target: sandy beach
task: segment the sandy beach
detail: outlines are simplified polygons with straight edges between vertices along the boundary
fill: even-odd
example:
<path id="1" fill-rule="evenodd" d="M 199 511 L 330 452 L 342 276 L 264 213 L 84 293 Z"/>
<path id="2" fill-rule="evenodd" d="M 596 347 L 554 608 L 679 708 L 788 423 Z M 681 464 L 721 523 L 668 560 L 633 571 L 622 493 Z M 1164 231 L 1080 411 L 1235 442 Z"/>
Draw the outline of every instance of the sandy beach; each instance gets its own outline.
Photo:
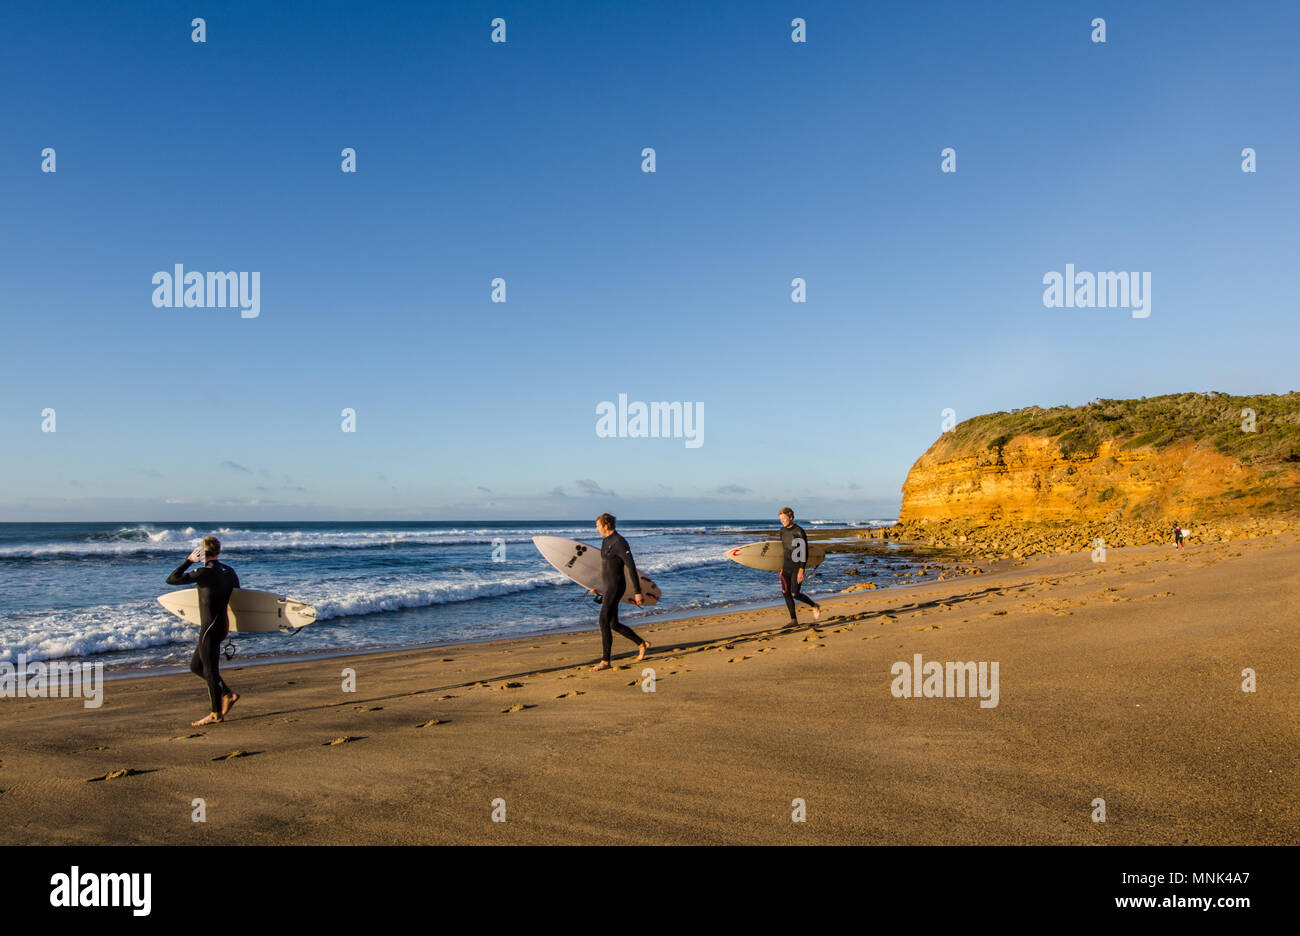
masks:
<path id="1" fill-rule="evenodd" d="M 1300 841 L 1300 731 L 1294 607 L 1300 591 L 1300 537 L 1286 534 L 1175 550 L 1169 546 L 1114 549 L 1101 564 L 1085 553 L 983 564 L 986 573 L 927 585 L 828 597 L 819 627 L 780 631 L 786 615 L 779 606 L 640 627 L 656 649 L 642 666 L 617 642 L 614 672 L 591 674 L 599 636 L 587 633 L 224 669 L 242 699 L 223 725 L 190 729 L 205 707 L 202 682 L 188 674 L 109 681 L 102 708 L 88 711 L 79 700 L 0 700 L 0 841 L 7 843 L 414 844 L 418 843 L 1281 844 Z M 895 698 L 890 667 L 918 654 L 926 661 L 996 661 L 1000 671 L 999 704 L 985 709 L 973 698 Z M 1257 673 L 1257 692 L 1241 690 L 1246 667 Z M 1096 798 L 1105 799 L 1106 822 L 1091 821 Z M 341 691 L 347 667 L 356 671 L 356 692 Z M 642 668 L 653 667 L 655 692 L 643 691 Z M 790 819 L 796 798 L 806 803 L 806 822 Z M 202 798 L 207 821 L 192 821 L 195 798 Z"/>

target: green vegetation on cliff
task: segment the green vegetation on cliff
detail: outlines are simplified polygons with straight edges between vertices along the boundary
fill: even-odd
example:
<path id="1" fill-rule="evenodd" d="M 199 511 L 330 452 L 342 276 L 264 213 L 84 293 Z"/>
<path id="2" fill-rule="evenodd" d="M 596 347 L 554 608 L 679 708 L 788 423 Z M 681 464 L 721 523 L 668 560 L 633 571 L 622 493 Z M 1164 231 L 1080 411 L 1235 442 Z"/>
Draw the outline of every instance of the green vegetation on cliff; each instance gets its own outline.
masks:
<path id="1" fill-rule="evenodd" d="M 1300 391 L 1279 395 L 1234 396 L 1217 392 L 1174 394 L 1134 400 L 1098 400 L 1079 407 L 1060 406 L 1046 409 L 1036 406 L 972 417 L 939 438 L 928 453 L 941 459 L 980 449 L 997 450 L 1018 435 L 1054 438 L 1064 458 L 1094 457 L 1101 441 L 1115 441 L 1124 448 L 1148 447 L 1158 450 L 1177 443 L 1210 442 L 1219 453 L 1255 467 L 1300 462 Z M 1243 431 L 1244 410 L 1254 410 L 1255 432 Z"/>

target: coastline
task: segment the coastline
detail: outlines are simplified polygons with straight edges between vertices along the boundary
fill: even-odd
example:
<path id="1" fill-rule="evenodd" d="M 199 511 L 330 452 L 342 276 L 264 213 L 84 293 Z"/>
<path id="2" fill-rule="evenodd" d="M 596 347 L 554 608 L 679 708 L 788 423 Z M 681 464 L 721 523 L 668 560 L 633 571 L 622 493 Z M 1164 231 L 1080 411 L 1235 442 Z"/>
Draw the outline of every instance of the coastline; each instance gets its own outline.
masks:
<path id="1" fill-rule="evenodd" d="M 588 629 L 590 622 L 566 626 L 558 630 L 523 630 L 511 635 L 463 639 L 452 638 L 412 643 L 371 645 L 357 648 L 322 647 L 296 651 L 291 650 L 255 651 L 240 648 L 232 661 L 222 661 L 224 666 L 255 666 L 300 660 L 372 655 L 376 653 L 436 649 L 525 637 L 534 638 L 581 633 Z M 959 568 L 960 559 L 954 550 L 932 548 L 921 542 L 874 543 L 859 537 L 864 528 L 828 527 L 810 533 L 810 539 L 834 542 L 827 552 L 862 557 L 904 557 L 928 575 L 931 567 Z M 624 618 L 633 627 L 664 622 L 700 618 L 731 611 L 758 610 L 783 607 L 781 599 L 769 598 L 732 598 L 711 607 L 654 612 L 644 617 Z M 137 676 L 148 677 L 188 673 L 188 652 L 194 648 L 189 644 L 186 659 L 159 663 L 116 663 L 104 660 L 104 680 L 115 680 Z M 904 577 L 918 573 L 911 571 L 894 576 L 903 579 L 881 588 L 911 588 L 919 584 Z M 774 538 L 777 531 L 756 528 L 738 532 L 758 538 Z M 700 536 L 738 535 L 737 531 L 703 531 L 692 534 Z M 83 665 L 92 665 L 99 661 L 93 655 L 76 658 Z M 808 594 L 837 594 L 820 591 L 820 583 L 814 583 Z M 589 617 L 593 621 L 598 617 L 599 607 L 592 605 Z"/>
<path id="2" fill-rule="evenodd" d="M 1284 844 L 1300 839 L 1300 817 L 1290 780 L 1300 768 L 1300 730 L 1291 714 L 1300 682 L 1287 623 L 1300 587 L 1300 537 L 1291 532 L 1204 546 L 1114 548 L 1104 564 L 1079 553 L 991 563 L 982 575 L 827 598 L 820 626 L 782 632 L 784 608 L 744 609 L 636 625 L 657 650 L 639 667 L 618 642 L 613 673 L 589 674 L 600 641 L 594 631 L 223 668 L 242 699 L 224 725 L 190 730 L 204 705 L 201 683 L 191 675 L 135 675 L 112 682 L 101 710 L 85 710 L 79 700 L 3 700 L 6 730 L 0 742 L 0 839 L 8 843 L 787 843 Z M 891 666 L 918 653 L 928 660 L 989 660 L 1001 663 L 1000 704 L 982 709 L 976 699 L 904 699 L 891 695 Z M 1246 666 L 1260 674 L 1257 693 L 1240 690 Z M 808 822 L 789 821 L 794 798 L 807 802 Z M 1109 821 L 1093 823 L 1091 801 L 1106 799 Z M 356 693 L 341 692 L 342 669 L 356 670 Z M 656 669 L 655 692 L 641 691 L 641 671 Z M 506 800 L 507 822 L 490 821 L 497 798 Z M 191 821 L 195 797 L 205 802 L 206 822 Z"/>

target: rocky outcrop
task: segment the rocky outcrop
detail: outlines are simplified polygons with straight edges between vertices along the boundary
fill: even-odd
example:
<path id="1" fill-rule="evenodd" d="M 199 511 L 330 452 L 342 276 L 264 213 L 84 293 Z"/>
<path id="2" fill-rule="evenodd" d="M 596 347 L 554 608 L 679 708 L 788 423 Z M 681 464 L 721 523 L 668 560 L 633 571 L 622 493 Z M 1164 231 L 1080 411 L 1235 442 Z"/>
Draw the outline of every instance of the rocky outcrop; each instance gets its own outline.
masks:
<path id="1" fill-rule="evenodd" d="M 1132 521 L 1116 520 L 1053 522 L 938 520 L 928 518 L 862 532 L 862 539 L 896 540 L 918 546 L 933 547 L 951 554 L 1018 559 L 1040 554 L 1062 554 L 1091 551 L 1102 545 L 1105 549 L 1173 543 L 1172 524 L 1161 520 Z M 1300 529 L 1300 521 L 1283 518 L 1258 519 L 1236 518 L 1183 524 L 1188 545 L 1226 542 Z"/>
<path id="2" fill-rule="evenodd" d="M 1018 435 L 995 449 L 924 455 L 911 469 L 903 487 L 900 521 L 960 518 L 993 521 L 1076 521 L 1144 517 L 1192 520 L 1258 509 L 1271 497 L 1263 487 L 1264 473 L 1202 445 L 1187 443 L 1155 449 L 1125 449 L 1115 441 L 1101 442 L 1094 455 L 1063 457 L 1054 439 Z M 1289 485 L 1300 483 L 1293 472 Z"/>
<path id="3" fill-rule="evenodd" d="M 1174 521 L 1194 531 L 1192 542 L 1215 542 L 1292 528 L 1300 514 L 1300 392 L 1277 396 L 1234 397 L 1216 393 L 1174 395 L 1136 400 L 1100 400 L 1082 407 L 1031 408 L 973 417 L 943 435 L 913 464 L 904 484 L 899 526 L 863 534 L 864 538 L 886 538 L 985 555 L 1019 556 L 1090 549 L 1099 539 L 1109 547 L 1169 542 Z"/>
<path id="4" fill-rule="evenodd" d="M 1188 523 L 1241 516 L 1293 514 L 1300 508 L 1300 393 L 1278 397 L 1225 398 L 1221 395 L 1188 394 L 1137 401 L 1100 401 L 1087 407 L 1025 410 L 975 417 L 937 440 L 913 465 L 903 486 L 900 522 L 939 520 L 1057 522 L 1151 520 Z M 1243 430 L 1241 412 L 1256 413 L 1253 432 Z"/>

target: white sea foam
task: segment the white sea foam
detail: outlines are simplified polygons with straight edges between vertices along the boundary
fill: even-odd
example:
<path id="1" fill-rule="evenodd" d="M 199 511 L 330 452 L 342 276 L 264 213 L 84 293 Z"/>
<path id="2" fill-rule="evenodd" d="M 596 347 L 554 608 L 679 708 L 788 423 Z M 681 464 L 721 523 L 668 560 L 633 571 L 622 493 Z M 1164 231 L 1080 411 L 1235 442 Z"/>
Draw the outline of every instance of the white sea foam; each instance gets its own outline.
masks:
<path id="1" fill-rule="evenodd" d="M 146 648 L 195 640 L 196 630 L 164 611 L 151 600 L 116 606 L 104 605 L 67 611 L 45 611 L 23 614 L 19 618 L 0 624 L 0 661 L 15 662 L 19 654 L 25 654 L 28 660 L 44 660 Z"/>
<path id="2" fill-rule="evenodd" d="M 98 532 L 63 541 L 12 544 L 0 547 L 0 558 L 121 557 L 191 549 L 207 534 L 216 535 L 222 542 L 225 556 L 272 551 L 345 550 L 417 547 L 422 546 L 491 546 L 501 539 L 508 545 L 527 544 L 537 535 L 559 535 L 597 543 L 599 538 L 591 526 L 542 528 L 532 527 L 500 528 L 470 526 L 441 529 L 312 530 L 308 529 L 260 530 L 232 527 L 199 530 L 190 525 L 182 529 L 155 529 L 147 524 L 110 531 Z M 656 536 L 705 531 L 705 526 L 681 526 L 677 527 L 630 528 L 621 532 L 631 541 Z"/>
<path id="3" fill-rule="evenodd" d="M 532 536 L 540 534 L 592 538 L 595 534 L 587 528 L 531 529 L 466 528 L 433 530 L 253 530 L 230 528 L 200 531 L 194 528 L 154 530 L 148 527 L 132 527 L 106 533 L 98 533 L 67 541 L 20 544 L 0 547 L 0 558 L 46 558 L 64 555 L 77 557 L 114 556 L 155 553 L 171 549 L 186 549 L 197 545 L 201 536 L 211 533 L 221 539 L 225 555 L 247 552 L 328 549 L 371 549 L 419 546 L 492 545 L 498 538 L 509 544 L 530 543 Z"/>
<path id="4" fill-rule="evenodd" d="M 429 579 L 407 577 L 397 581 L 324 582 L 300 586 L 296 596 L 317 607 L 319 620 L 432 606 L 514 594 L 545 587 L 574 585 L 568 577 L 548 568 L 542 571 L 506 573 L 488 578 L 476 577 L 471 573 L 452 573 Z M 727 561 L 719 555 L 689 555 L 673 554 L 661 557 L 650 557 L 638 562 L 638 569 L 653 578 L 667 573 Z"/>

